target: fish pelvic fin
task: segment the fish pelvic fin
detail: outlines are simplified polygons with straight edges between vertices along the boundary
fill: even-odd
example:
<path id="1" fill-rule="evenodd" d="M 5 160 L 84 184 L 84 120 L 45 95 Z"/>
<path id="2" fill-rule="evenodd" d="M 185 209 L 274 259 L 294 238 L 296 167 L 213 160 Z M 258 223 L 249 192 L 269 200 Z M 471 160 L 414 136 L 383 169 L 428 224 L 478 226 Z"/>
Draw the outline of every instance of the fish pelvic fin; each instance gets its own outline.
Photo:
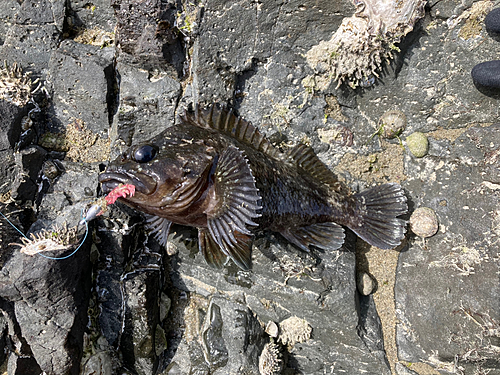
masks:
<path id="1" fill-rule="evenodd" d="M 309 246 L 311 245 L 324 250 L 336 250 L 341 247 L 344 242 L 345 235 L 342 226 L 339 225 L 333 222 L 324 222 L 300 227 L 287 230 L 281 233 L 288 241 L 294 244 L 304 251 L 309 252 Z"/>
<path id="2" fill-rule="evenodd" d="M 208 264 L 213 267 L 218 268 L 222 268 L 227 260 L 227 256 L 222 251 L 218 244 L 214 240 L 206 228 L 198 228 L 198 241 L 199 249 Z"/>
<path id="3" fill-rule="evenodd" d="M 382 249 L 390 249 L 398 246 L 405 237 L 407 221 L 397 217 L 407 213 L 407 198 L 401 186 L 395 182 L 388 184 L 384 184 L 353 195 L 357 202 L 357 214 L 361 216 L 358 225 L 349 226 L 358 236 L 370 244 Z"/>
<path id="4" fill-rule="evenodd" d="M 251 265 L 251 245 L 252 234 L 248 228 L 250 226 L 257 226 L 253 219 L 262 216 L 258 212 L 261 208 L 261 197 L 255 185 L 255 181 L 250 167 L 243 153 L 234 146 L 229 146 L 222 154 L 218 161 L 214 176 L 215 197 L 219 202 L 206 212 L 208 230 L 213 240 L 220 248 L 222 252 L 231 258 L 241 269 L 248 269 Z"/>
<path id="5" fill-rule="evenodd" d="M 172 222 L 164 218 L 159 217 L 153 215 L 145 214 L 146 218 L 146 229 L 150 231 L 154 236 L 157 240 L 161 246 L 165 246 L 167 243 L 169 233 Z"/>

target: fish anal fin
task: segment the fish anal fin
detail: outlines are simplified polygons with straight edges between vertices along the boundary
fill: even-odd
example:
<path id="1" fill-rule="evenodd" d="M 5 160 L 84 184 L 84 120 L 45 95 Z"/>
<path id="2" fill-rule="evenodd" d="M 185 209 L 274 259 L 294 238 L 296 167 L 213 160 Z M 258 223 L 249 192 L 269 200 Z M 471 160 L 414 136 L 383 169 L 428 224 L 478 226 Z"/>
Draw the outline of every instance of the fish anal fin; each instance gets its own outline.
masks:
<path id="1" fill-rule="evenodd" d="M 335 250 L 341 247 L 344 242 L 345 235 L 342 226 L 339 225 L 333 222 L 325 222 L 289 229 L 281 233 L 286 239 L 297 246 L 301 249 L 308 252 L 310 251 L 309 246 L 311 245 L 324 250 Z"/>
<path id="2" fill-rule="evenodd" d="M 282 159 L 282 153 L 269 142 L 269 141 L 251 122 L 247 121 L 236 115 L 232 109 L 228 109 L 216 103 L 204 108 L 197 105 L 193 113 L 186 112 L 182 117 L 183 120 L 194 125 L 202 127 L 216 130 L 237 140 L 273 158 L 280 160 Z"/>
<path id="3" fill-rule="evenodd" d="M 213 239 L 208 230 L 204 228 L 200 228 L 198 231 L 198 239 L 199 249 L 208 264 L 216 268 L 222 268 L 225 263 L 227 259 L 227 255 L 222 251 L 220 247 Z"/>
<path id="4" fill-rule="evenodd" d="M 159 217 L 153 215 L 145 214 L 146 218 L 146 229 L 150 231 L 155 237 L 157 239 L 161 246 L 165 246 L 167 243 L 169 233 L 172 222 L 164 218 Z"/>
<path id="5" fill-rule="evenodd" d="M 297 166 L 301 168 L 318 181 L 329 186 L 332 189 L 338 192 L 342 191 L 342 186 L 333 172 L 320 160 L 311 147 L 302 143 L 301 142 L 287 152 L 288 156 L 295 162 Z"/>

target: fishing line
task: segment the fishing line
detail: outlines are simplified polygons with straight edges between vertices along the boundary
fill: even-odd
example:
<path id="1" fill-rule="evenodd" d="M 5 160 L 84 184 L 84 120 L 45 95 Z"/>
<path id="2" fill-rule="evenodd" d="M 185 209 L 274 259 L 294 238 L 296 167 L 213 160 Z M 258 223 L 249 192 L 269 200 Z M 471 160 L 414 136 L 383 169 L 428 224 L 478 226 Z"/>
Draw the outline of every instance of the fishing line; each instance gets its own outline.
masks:
<path id="1" fill-rule="evenodd" d="M 62 257 L 53 257 L 45 255 L 41 253 L 36 253 L 39 255 L 45 258 L 53 260 L 63 260 L 68 258 L 74 255 L 81 247 L 84 243 L 87 237 L 88 233 L 88 223 L 86 220 L 85 223 L 86 228 L 85 233 L 83 239 L 79 245 L 73 252 L 66 256 Z M 27 236 L 12 223 L 1 211 L 0 214 L 14 229 L 16 229 L 25 239 L 30 240 Z M 83 216 L 83 209 L 82 211 L 82 218 Z"/>

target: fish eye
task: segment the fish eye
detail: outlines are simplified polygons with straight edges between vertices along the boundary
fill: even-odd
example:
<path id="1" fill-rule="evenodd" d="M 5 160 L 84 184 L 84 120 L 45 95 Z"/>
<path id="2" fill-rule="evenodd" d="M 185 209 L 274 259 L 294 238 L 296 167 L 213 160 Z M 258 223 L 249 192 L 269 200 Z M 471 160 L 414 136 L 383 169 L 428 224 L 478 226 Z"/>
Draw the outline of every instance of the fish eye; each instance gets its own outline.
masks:
<path id="1" fill-rule="evenodd" d="M 154 159 L 157 153 L 157 149 L 154 147 L 150 145 L 145 145 L 138 148 L 134 151 L 133 158 L 136 162 L 141 163 L 146 163 Z"/>

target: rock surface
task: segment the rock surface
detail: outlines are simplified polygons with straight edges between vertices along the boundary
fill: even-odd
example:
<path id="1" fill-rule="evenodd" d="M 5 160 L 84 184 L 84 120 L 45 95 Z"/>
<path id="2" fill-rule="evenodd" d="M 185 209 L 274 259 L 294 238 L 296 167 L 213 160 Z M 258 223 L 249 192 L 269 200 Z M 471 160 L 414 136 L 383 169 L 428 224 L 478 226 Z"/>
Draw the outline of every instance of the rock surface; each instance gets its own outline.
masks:
<path id="1" fill-rule="evenodd" d="M 341 250 L 304 253 L 272 233 L 259 233 L 253 245 L 253 269 L 246 273 L 230 265 L 219 271 L 207 266 L 198 252 L 194 233 L 185 227 L 175 227 L 165 250 L 145 234 L 142 216 L 119 204 L 91 224 L 87 239 L 76 254 L 62 261 L 24 255 L 9 243 L 20 242 L 19 234 L 1 218 L 0 343 L 9 374 L 258 374 L 260 354 L 271 339 L 264 329 L 269 320 L 281 328 L 274 341 L 286 374 L 445 374 L 499 373 L 500 306 L 499 259 L 500 130 L 498 100 L 476 90 L 469 71 L 480 62 L 497 59 L 500 43 L 487 35 L 483 20 L 492 7 L 491 1 L 443 1 L 428 3 L 425 16 L 401 42 L 393 60 L 385 65 L 380 77 L 354 90 L 343 84 L 318 85 L 328 68 L 309 64 L 304 56 L 322 41 L 329 41 L 345 17 L 352 17 L 356 8 L 352 1 L 205 1 L 73 0 L 3 0 L 0 5 L 0 54 L 10 67 L 15 62 L 32 75 L 31 100 L 21 105 L 0 98 L 0 208 L 24 233 L 63 224 L 77 225 L 84 210 L 101 194 L 97 181 L 98 173 L 127 146 L 147 140 L 173 124 L 186 105 L 216 101 L 233 105 L 245 119 L 251 120 L 280 147 L 305 141 L 354 190 L 389 181 L 401 182 L 408 194 L 411 210 L 421 206 L 432 208 L 438 215 L 440 231 L 426 240 L 411 235 L 400 249 L 395 288 L 396 315 L 383 326 L 398 330 L 394 343 L 384 334 L 373 295 L 363 296 L 357 290 L 357 240 L 351 232 Z M 377 137 L 379 117 L 394 108 L 406 114 L 407 123 L 399 138 L 388 140 Z M 417 160 L 403 142 L 413 132 L 423 132 L 429 140 L 428 154 Z M 386 281 L 377 279 L 375 293 Z M 287 329 L 284 321 L 298 323 Z"/>

